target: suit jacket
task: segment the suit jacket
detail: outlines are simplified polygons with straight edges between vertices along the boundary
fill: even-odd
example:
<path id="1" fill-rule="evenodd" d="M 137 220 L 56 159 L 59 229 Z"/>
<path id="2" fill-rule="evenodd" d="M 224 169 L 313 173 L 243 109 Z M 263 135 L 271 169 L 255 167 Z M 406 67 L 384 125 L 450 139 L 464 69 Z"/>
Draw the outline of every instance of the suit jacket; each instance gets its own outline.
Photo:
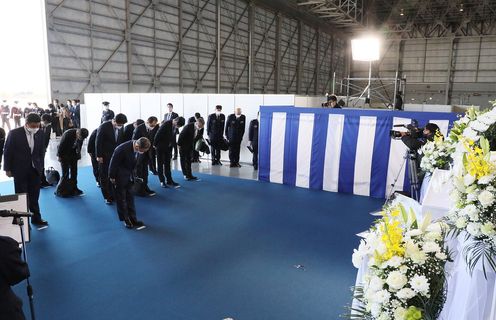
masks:
<path id="1" fill-rule="evenodd" d="M 259 127 L 259 123 L 258 119 L 255 119 L 250 122 L 249 131 L 249 141 L 251 141 L 253 143 L 258 143 Z"/>
<path id="2" fill-rule="evenodd" d="M 4 149 L 4 171 L 11 171 L 14 177 L 19 177 L 28 172 L 34 166 L 41 176 L 44 166 L 44 158 L 45 152 L 43 132 L 40 129 L 34 136 L 34 145 L 33 152 L 30 150 L 24 126 L 11 130 L 8 134 Z"/>
<path id="3" fill-rule="evenodd" d="M 152 145 L 154 145 L 155 138 L 160 126 L 158 125 L 156 125 L 152 130 L 148 131 L 148 135 L 147 135 Z"/>
<path id="4" fill-rule="evenodd" d="M 50 142 L 50 138 L 52 131 L 52 125 L 50 124 L 45 127 L 39 129 L 43 131 L 44 139 L 44 143 L 45 149 L 48 148 L 49 142 Z"/>
<path id="5" fill-rule="evenodd" d="M 134 123 L 131 123 L 124 126 L 123 131 L 123 142 L 125 141 L 129 141 L 133 139 L 134 127 Z"/>
<path id="6" fill-rule="evenodd" d="M 119 144 L 123 142 L 123 136 L 122 129 L 119 130 L 118 137 L 116 141 L 115 134 L 115 130 L 111 120 L 106 122 L 102 123 L 97 130 L 95 148 L 96 157 L 102 157 L 106 160 L 110 160 L 115 149 Z"/>
<path id="7" fill-rule="evenodd" d="M 173 145 L 175 141 L 175 129 L 173 126 L 172 120 L 168 120 L 170 121 L 165 121 L 159 128 L 155 136 L 154 143 L 153 142 L 154 147 L 158 150 L 165 150 Z"/>
<path id="8" fill-rule="evenodd" d="M 137 162 L 137 158 L 140 156 L 135 151 L 133 145 L 134 141 L 128 141 L 119 145 L 115 150 L 113 154 L 110 162 L 109 171 L 109 177 L 116 180 L 116 186 L 126 186 L 131 180 L 133 176 L 133 172 Z"/>
<path id="9" fill-rule="evenodd" d="M 235 114 L 230 114 L 226 122 L 225 134 L 230 143 L 239 143 L 242 141 L 245 130 L 246 122 L 246 118 L 243 114 L 238 118 L 236 118 Z"/>
<path id="10" fill-rule="evenodd" d="M 139 125 L 134 129 L 132 137 L 132 140 L 137 140 L 142 137 L 148 137 L 148 132 L 145 123 L 143 123 Z"/>
<path id="11" fill-rule="evenodd" d="M 172 112 L 170 119 L 167 119 L 167 117 L 169 113 L 166 113 L 164 116 L 164 121 L 173 120 L 178 117 L 178 114 L 174 112 Z"/>
<path id="12" fill-rule="evenodd" d="M 73 160 L 77 160 L 81 159 L 81 150 L 83 141 L 77 139 L 77 129 L 69 129 L 63 133 L 60 144 L 59 143 L 58 149 L 57 156 L 66 161 Z"/>
<path id="13" fill-rule="evenodd" d="M 185 125 L 180 134 L 179 135 L 177 143 L 180 147 L 187 150 L 189 149 L 190 150 L 194 148 L 194 144 L 202 137 L 200 134 L 200 129 L 195 138 L 195 123 L 190 123 L 186 125 Z"/>
<path id="14" fill-rule="evenodd" d="M 99 129 L 95 129 L 91 134 L 89 137 L 87 148 L 87 152 L 92 155 L 95 156 L 95 149 L 97 130 Z"/>
<path id="15" fill-rule="evenodd" d="M 29 275 L 29 270 L 28 266 L 21 258 L 21 251 L 17 242 L 11 238 L 2 236 L 0 238 L 0 319 L 18 320 L 25 319 L 22 309 L 22 302 L 14 293 L 11 289 L 11 286 L 15 285 L 27 278 Z"/>
<path id="16" fill-rule="evenodd" d="M 207 134 L 212 142 L 217 142 L 221 140 L 222 140 L 224 131 L 225 118 L 224 114 L 220 114 L 218 118 L 214 112 L 213 114 L 209 115 L 207 123 Z"/>

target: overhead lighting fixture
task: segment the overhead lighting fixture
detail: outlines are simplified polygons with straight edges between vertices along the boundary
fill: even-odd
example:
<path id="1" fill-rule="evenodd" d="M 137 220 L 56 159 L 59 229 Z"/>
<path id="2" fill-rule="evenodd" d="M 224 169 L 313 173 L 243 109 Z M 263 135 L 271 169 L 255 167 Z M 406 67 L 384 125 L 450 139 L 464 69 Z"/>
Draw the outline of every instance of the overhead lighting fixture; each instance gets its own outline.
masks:
<path id="1" fill-rule="evenodd" d="M 463 12 L 464 10 L 464 6 L 462 2 L 460 5 L 459 12 Z"/>
<path id="2" fill-rule="evenodd" d="M 379 37 L 369 36 L 359 38 L 351 40 L 352 52 L 352 59 L 356 61 L 376 61 L 380 59 L 380 41 Z"/>
<path id="3" fill-rule="evenodd" d="M 404 9 L 401 9 L 400 12 L 400 16 L 404 16 Z"/>

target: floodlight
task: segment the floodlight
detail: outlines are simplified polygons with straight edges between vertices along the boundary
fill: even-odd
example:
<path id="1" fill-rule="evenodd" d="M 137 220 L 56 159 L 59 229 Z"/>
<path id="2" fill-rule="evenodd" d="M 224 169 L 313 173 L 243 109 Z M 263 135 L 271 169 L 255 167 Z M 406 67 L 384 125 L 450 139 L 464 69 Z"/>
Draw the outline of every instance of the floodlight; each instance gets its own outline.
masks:
<path id="1" fill-rule="evenodd" d="M 368 36 L 351 40 L 352 52 L 352 59 L 358 61 L 376 61 L 380 59 L 380 39 L 377 37 Z"/>

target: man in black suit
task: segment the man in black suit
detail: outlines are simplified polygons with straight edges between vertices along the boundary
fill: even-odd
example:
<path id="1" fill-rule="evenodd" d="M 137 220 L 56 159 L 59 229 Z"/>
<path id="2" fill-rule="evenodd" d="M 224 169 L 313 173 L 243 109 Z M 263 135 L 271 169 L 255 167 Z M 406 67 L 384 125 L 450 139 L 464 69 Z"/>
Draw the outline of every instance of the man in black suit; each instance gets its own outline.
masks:
<path id="1" fill-rule="evenodd" d="M 178 142 L 179 150 L 181 159 L 181 168 L 184 176 L 187 181 L 198 181 L 199 179 L 192 175 L 191 162 L 191 153 L 194 148 L 195 144 L 201 137 L 198 132 L 204 127 L 204 119 L 200 117 L 195 123 L 190 123 L 185 126 L 179 135 Z"/>
<path id="2" fill-rule="evenodd" d="M 87 148 L 87 152 L 89 155 L 91 160 L 93 172 L 96 182 L 97 187 L 100 187 L 99 178 L 99 173 L 98 169 L 99 165 L 97 160 L 96 158 L 95 147 L 97 131 L 99 129 L 95 129 L 91 134 L 89 138 Z"/>
<path id="3" fill-rule="evenodd" d="M 168 103 L 167 105 L 168 109 L 168 114 L 167 112 L 164 116 L 164 121 L 174 120 L 175 119 L 179 116 L 177 113 L 173 112 L 173 107 L 172 103 Z M 173 146 L 174 155 L 173 156 L 173 160 L 176 160 L 178 155 L 177 144 L 176 135 L 180 133 L 179 132 L 178 129 L 175 133 L 174 137 Z"/>
<path id="4" fill-rule="evenodd" d="M 139 125 L 145 122 L 144 121 L 140 119 L 135 120 L 137 121 L 128 124 L 124 126 L 123 131 L 123 142 L 129 141 L 133 139 L 133 135 L 134 131 L 138 125 Z"/>
<path id="5" fill-rule="evenodd" d="M 193 163 L 200 163 L 200 154 L 198 150 L 193 149 L 191 157 Z M 197 112 L 196 112 L 194 116 L 195 117 L 191 117 L 188 119 L 188 123 L 192 123 L 196 122 L 197 119 L 201 117 L 201 114 Z M 202 138 L 203 136 L 204 129 L 202 128 L 199 133 Z"/>
<path id="6" fill-rule="evenodd" d="M 146 127 L 147 126 L 148 137 L 153 147 L 155 139 L 156 133 L 157 133 L 159 128 L 158 121 L 157 117 L 153 116 L 152 116 L 147 119 Z M 149 167 L 152 174 L 156 175 L 158 174 L 157 169 L 157 157 L 155 148 L 151 147 L 148 152 L 149 156 Z"/>
<path id="7" fill-rule="evenodd" d="M 103 108 L 101 120 L 101 123 L 114 119 L 114 112 L 111 110 L 110 109 L 109 105 L 110 103 L 106 101 L 104 101 L 103 103 L 102 101 Z"/>
<path id="8" fill-rule="evenodd" d="M 220 161 L 221 155 L 221 144 L 224 138 L 223 136 L 224 130 L 225 119 L 225 115 L 221 113 L 222 109 L 222 105 L 217 105 L 215 113 L 209 115 L 207 123 L 207 134 L 210 140 L 212 157 L 212 165 L 223 165 Z"/>
<path id="9" fill-rule="evenodd" d="M 52 131 L 52 119 L 50 115 L 51 114 L 43 114 L 41 118 L 42 120 L 41 127 L 40 129 L 43 133 L 44 139 L 45 153 L 44 158 L 49 145 L 49 144 Z M 45 168 L 44 167 L 42 171 L 41 182 L 41 188 L 45 188 L 53 185 L 49 183 L 46 178 L 45 172 Z"/>
<path id="10" fill-rule="evenodd" d="M 4 169 L 8 177 L 14 177 L 15 193 L 27 193 L 29 209 L 33 216 L 31 223 L 41 226 L 48 226 L 48 222 L 42 219 L 38 202 L 40 192 L 42 171 L 44 167 L 44 162 L 45 146 L 43 133 L 39 131 L 41 120 L 40 116 L 31 112 L 26 118 L 26 122 L 25 126 L 14 129 L 9 132 L 5 145 L 4 152 Z"/>
<path id="11" fill-rule="evenodd" d="M 239 165 L 240 149 L 241 143 L 244 135 L 246 123 L 246 116 L 242 115 L 242 111 L 240 107 L 237 107 L 234 114 L 229 115 L 226 123 L 225 134 L 229 142 L 229 151 L 230 167 L 241 167 L 240 163 Z"/>
<path id="12" fill-rule="evenodd" d="M 109 174 L 110 180 L 115 188 L 115 196 L 117 207 L 118 216 L 120 221 L 124 221 L 126 228 L 130 229 L 135 228 L 138 230 L 142 229 L 146 226 L 141 221 L 137 220 L 133 194 L 131 191 L 133 183 L 133 172 L 137 162 L 137 159 L 150 149 L 150 141 L 145 136 L 137 140 L 134 140 L 123 143 L 116 148 L 110 161 Z"/>
<path id="13" fill-rule="evenodd" d="M 70 129 L 64 132 L 62 136 L 61 141 L 58 147 L 57 156 L 61 164 L 62 174 L 57 189 L 56 194 L 66 196 L 78 196 L 83 195 L 83 191 L 77 187 L 77 163 L 81 158 L 81 151 L 84 140 L 88 137 L 88 130 L 84 128 L 79 129 Z M 64 188 L 68 188 L 65 191 Z"/>
<path id="14" fill-rule="evenodd" d="M 16 241 L 9 237 L 0 236 L 0 315 L 0 319 L 17 320 L 24 320 L 25 318 L 22 308 L 22 300 L 18 298 L 12 290 L 11 287 L 19 283 L 28 277 L 30 275 L 28 266 L 21 258 L 21 250 L 18 243 Z"/>
<path id="15" fill-rule="evenodd" d="M 172 152 L 176 137 L 176 131 L 184 125 L 185 121 L 183 117 L 177 117 L 177 118 L 163 122 L 159 128 L 155 136 L 154 145 L 157 154 L 158 168 L 158 176 L 162 187 L 178 188 L 180 185 L 173 180 L 171 172 L 171 164 Z"/>
<path id="16" fill-rule="evenodd" d="M 136 176 L 142 180 L 136 181 L 135 189 L 136 195 L 143 196 L 153 196 L 157 194 L 148 187 L 148 174 L 149 154 L 148 150 L 146 153 L 139 157 L 137 162 L 136 169 Z M 144 121 L 139 118 L 136 122 L 137 125 L 133 132 L 132 140 L 137 140 L 143 137 L 148 138 L 148 130 L 146 125 Z"/>
<path id="17" fill-rule="evenodd" d="M 73 123 L 75 128 L 80 128 L 81 124 L 80 107 L 80 100 L 78 99 L 73 99 L 72 101 L 72 105 L 73 107 L 71 111 L 72 119 Z"/>
<path id="18" fill-rule="evenodd" d="M 123 134 L 122 129 L 127 120 L 126 116 L 123 114 L 117 114 L 115 119 L 107 121 L 101 124 L 98 129 L 95 142 L 95 150 L 96 158 L 99 164 L 99 177 L 101 190 L 106 204 L 111 204 L 114 202 L 112 188 L 109 182 L 108 171 L 112 155 L 116 147 L 123 142 Z"/>
<path id="19" fill-rule="evenodd" d="M 258 117 L 257 119 L 253 119 L 250 123 L 249 128 L 249 135 L 250 147 L 253 155 L 252 162 L 254 169 L 254 170 L 258 170 L 258 144 L 259 126 L 259 122 Z"/>

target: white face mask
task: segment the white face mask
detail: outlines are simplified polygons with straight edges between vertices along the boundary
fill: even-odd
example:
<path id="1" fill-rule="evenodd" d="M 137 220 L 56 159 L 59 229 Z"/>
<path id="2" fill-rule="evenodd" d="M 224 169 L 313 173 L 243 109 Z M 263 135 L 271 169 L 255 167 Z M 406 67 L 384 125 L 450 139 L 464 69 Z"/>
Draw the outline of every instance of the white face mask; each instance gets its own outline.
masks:
<path id="1" fill-rule="evenodd" d="M 238 118 L 242 115 L 240 114 L 237 114 L 235 115 L 237 119 Z"/>
<path id="2" fill-rule="evenodd" d="M 39 128 L 28 128 L 30 127 L 27 128 L 28 132 L 30 132 L 32 134 L 36 134 L 38 132 Z"/>
<path id="3" fill-rule="evenodd" d="M 104 110 L 107 110 L 105 111 L 109 110 L 109 106 L 104 106 Z"/>

